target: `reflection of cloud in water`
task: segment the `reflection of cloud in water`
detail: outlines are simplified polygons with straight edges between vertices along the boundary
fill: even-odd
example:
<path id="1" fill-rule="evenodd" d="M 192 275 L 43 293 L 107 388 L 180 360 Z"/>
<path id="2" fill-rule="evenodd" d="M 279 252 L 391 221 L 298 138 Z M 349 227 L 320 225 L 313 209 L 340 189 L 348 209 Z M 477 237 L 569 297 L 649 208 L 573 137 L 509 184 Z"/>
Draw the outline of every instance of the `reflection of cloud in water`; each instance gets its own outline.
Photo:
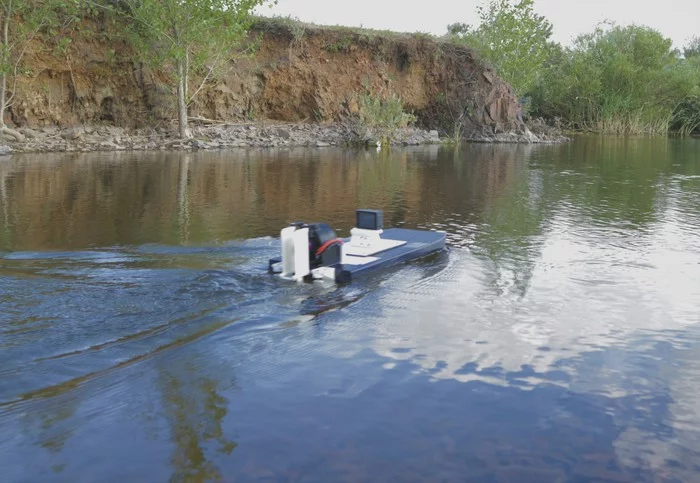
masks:
<path id="1" fill-rule="evenodd" d="M 626 343 L 629 337 L 642 331 L 653 332 L 682 328 L 700 322 L 700 253 L 696 247 L 700 234 L 693 210 L 687 209 L 698 196 L 690 196 L 674 182 L 660 195 L 656 213 L 640 222 L 622 223 L 621 213 L 606 205 L 597 210 L 589 204 L 551 201 L 558 188 L 533 170 L 532 175 L 520 178 L 511 195 L 493 199 L 500 203 L 499 211 L 484 220 L 488 227 L 474 226 L 477 237 L 473 242 L 473 255 L 459 249 L 452 252 L 453 264 L 442 273 L 385 296 L 382 302 L 388 336 L 377 339 L 377 351 L 392 358 L 416 360 L 435 377 L 468 380 L 484 377 L 483 368 L 490 368 L 486 375 L 489 381 L 503 380 L 503 371 L 517 371 L 526 363 L 540 372 L 551 370 L 560 358 L 583 352 Z M 549 203 L 541 201 L 542 182 L 547 182 Z M 619 390 L 599 387 L 598 391 Z"/>
<path id="2" fill-rule="evenodd" d="M 700 258 L 695 248 L 696 236 L 672 206 L 644 230 L 584 225 L 573 208 L 574 212 L 556 213 L 551 219 L 547 230 L 530 242 L 524 257 L 506 253 L 496 259 L 455 249 L 450 266 L 435 276 L 382 294 L 381 330 L 374 342 L 374 349 L 383 356 L 416 363 L 433 378 L 472 381 L 531 389 L 542 384 L 560 384 L 575 392 L 605 396 L 635 408 L 613 410 L 612 415 L 621 429 L 614 446 L 620 462 L 629 467 L 667 470 L 670 463 L 691 469 L 700 455 L 700 376 L 700 360 L 696 357 L 700 335 L 696 332 L 700 319 Z M 527 277 L 527 288 L 523 292 L 516 281 Z M 645 415 L 638 420 L 629 420 L 632 413 Z"/>
<path id="3" fill-rule="evenodd" d="M 499 287 L 483 287 L 489 263 L 477 260 L 463 252 L 452 252 L 454 262 L 440 274 L 399 291 L 391 291 L 382 302 L 383 337 L 377 338 L 375 348 L 379 354 L 400 360 L 413 360 L 425 368 L 436 378 L 452 378 L 462 381 L 484 379 L 492 383 L 503 383 L 503 371 L 517 371 L 524 363 L 546 368 L 556 359 L 552 352 L 538 350 L 549 344 L 553 329 L 537 323 L 527 311 L 520 309 L 513 313 L 513 302 L 517 303 L 517 298 L 510 302 L 498 297 Z M 486 375 L 480 375 L 477 368 L 491 368 Z"/>
<path id="4" fill-rule="evenodd" d="M 443 272 L 400 291 L 390 292 L 382 303 L 386 330 L 390 336 L 378 338 L 376 349 L 379 353 L 398 359 L 415 359 L 436 377 L 463 380 L 478 378 L 478 371 L 470 372 L 464 369 L 469 363 L 484 368 L 498 367 L 505 371 L 518 371 L 523 364 L 532 365 L 537 371 L 548 371 L 559 358 L 612 345 L 624 344 L 628 337 L 640 331 L 658 331 L 684 327 L 699 322 L 700 271 L 682 270 L 693 262 L 685 252 L 651 248 L 659 242 L 653 237 L 635 249 L 615 247 L 613 241 L 603 250 L 596 249 L 584 238 L 575 238 L 565 231 L 549 235 L 543 243 L 538 259 L 522 264 L 533 268 L 529 285 L 524 295 L 513 287 L 519 265 L 492 262 L 457 251 L 453 252 L 454 263 Z"/>

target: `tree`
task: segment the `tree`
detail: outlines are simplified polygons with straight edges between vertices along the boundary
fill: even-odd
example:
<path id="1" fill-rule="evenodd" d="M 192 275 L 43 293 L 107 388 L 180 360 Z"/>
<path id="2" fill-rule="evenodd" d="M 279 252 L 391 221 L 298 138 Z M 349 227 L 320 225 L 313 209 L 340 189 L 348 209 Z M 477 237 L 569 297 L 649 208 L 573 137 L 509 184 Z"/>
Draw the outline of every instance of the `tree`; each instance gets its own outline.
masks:
<path id="1" fill-rule="evenodd" d="M 700 37 L 694 36 L 684 48 L 683 50 L 684 56 L 687 59 L 700 57 Z"/>
<path id="2" fill-rule="evenodd" d="M 273 0 L 125 0 L 132 21 L 128 28 L 130 37 L 140 60 L 155 68 L 163 68 L 170 73 L 169 79 L 175 85 L 177 98 L 179 133 L 181 138 L 191 138 L 191 133 L 188 126 L 188 106 L 206 83 L 214 78 L 222 67 L 228 64 L 236 48 L 246 35 L 251 19 L 251 11 L 258 6 Z M 189 84 L 193 74 L 200 74 L 203 80 L 197 89 L 190 94 Z"/>
<path id="3" fill-rule="evenodd" d="M 0 132 L 11 135 L 19 141 L 24 141 L 24 135 L 6 126 L 5 116 L 14 99 L 16 88 L 16 82 L 21 63 L 32 42 L 42 29 L 52 24 L 56 19 L 56 1 L 50 0 L 0 0 Z M 68 0 L 64 2 L 69 8 L 72 4 L 72 0 Z"/>
<path id="4" fill-rule="evenodd" d="M 547 57 L 550 46 L 547 42 L 552 33 L 552 25 L 542 16 L 535 13 L 533 9 L 534 0 L 488 0 L 487 4 L 476 7 L 481 24 L 475 29 L 465 24 L 455 24 L 448 26 L 448 36 L 473 48 L 486 60 L 494 66 L 501 77 L 505 80 L 521 95 L 527 93 L 535 83 L 538 71 Z"/>
<path id="5" fill-rule="evenodd" d="M 598 27 L 591 33 L 578 36 L 571 48 L 561 49 L 543 65 L 537 84 L 532 90 L 535 113 L 548 118 L 563 118 L 571 127 L 614 133 L 660 133 L 667 132 L 674 117 L 674 112 L 679 104 L 697 92 L 698 78 L 691 61 L 684 62 L 670 40 L 652 28 L 634 25 L 622 27 L 613 24 L 604 28 Z M 679 126 L 685 123 L 680 117 L 676 116 Z"/>

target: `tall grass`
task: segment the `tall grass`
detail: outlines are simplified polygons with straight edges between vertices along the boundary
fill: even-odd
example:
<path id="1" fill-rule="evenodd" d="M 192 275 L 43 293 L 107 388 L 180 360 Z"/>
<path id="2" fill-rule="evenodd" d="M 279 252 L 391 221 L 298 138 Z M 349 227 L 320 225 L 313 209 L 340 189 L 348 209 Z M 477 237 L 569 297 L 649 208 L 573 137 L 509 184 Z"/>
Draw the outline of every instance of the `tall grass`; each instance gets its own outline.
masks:
<path id="1" fill-rule="evenodd" d="M 700 95 L 689 97 L 678 105 L 674 113 L 674 117 L 672 125 L 672 129 L 681 135 L 686 136 L 695 133 L 700 133 Z"/>

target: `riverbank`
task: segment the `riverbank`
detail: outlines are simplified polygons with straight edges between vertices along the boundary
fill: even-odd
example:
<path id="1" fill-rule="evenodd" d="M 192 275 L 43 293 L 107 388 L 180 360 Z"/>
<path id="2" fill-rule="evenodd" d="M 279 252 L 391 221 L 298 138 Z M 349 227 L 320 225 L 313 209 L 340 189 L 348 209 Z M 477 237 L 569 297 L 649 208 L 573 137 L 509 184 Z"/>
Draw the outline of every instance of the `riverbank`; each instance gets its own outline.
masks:
<path id="1" fill-rule="evenodd" d="M 349 125 L 341 123 L 328 124 L 258 122 L 229 124 L 201 125 L 192 127 L 193 139 L 178 139 L 175 128 L 127 128 L 112 126 L 82 126 L 66 128 L 47 127 L 34 129 L 22 128 L 18 130 L 26 139 L 21 142 L 12 137 L 3 135 L 0 145 L 0 155 L 16 152 L 74 152 L 172 150 L 208 150 L 247 147 L 254 148 L 277 147 L 327 147 L 377 143 L 372 140 L 364 140 L 358 137 Z M 474 142 L 498 142 L 545 143 L 568 141 L 565 137 L 542 133 L 534 133 L 529 130 L 509 132 L 491 136 L 479 135 L 468 140 Z M 437 130 L 427 130 L 416 128 L 398 129 L 391 145 L 406 146 L 447 143 L 449 139 L 440 136 Z"/>
<path id="2" fill-rule="evenodd" d="M 394 144 L 409 145 L 444 142 L 444 137 L 460 131 L 466 141 L 524 143 L 561 141 L 561 136 L 543 136 L 523 122 L 520 105 L 510 86 L 467 47 L 422 35 L 317 26 L 277 19 L 258 19 L 249 35 L 258 47 L 254 57 L 239 58 L 215 80 L 206 84 L 189 105 L 194 139 L 185 141 L 178 139 L 173 120 L 178 118 L 172 86 L 167 81 L 166 72 L 154 71 L 136 61 L 128 43 L 115 43 L 95 33 L 106 27 L 96 18 L 83 18 L 81 28 L 70 31 L 71 40 L 65 52 L 59 54 L 53 47 L 53 38 L 38 38 L 36 48 L 24 58 L 24 72 L 18 77 L 14 102 L 4 117 L 8 127 L 27 133 L 24 142 L 2 135 L 0 143 L 18 152 L 56 152 L 117 150 L 188 149 L 217 149 L 235 147 L 315 146 L 355 144 L 364 140 L 348 128 L 365 113 L 363 100 L 393 96 L 401 101 L 402 110 L 415 117 L 415 128 L 400 130 Z M 112 26 L 111 34 L 118 39 L 119 26 Z"/>

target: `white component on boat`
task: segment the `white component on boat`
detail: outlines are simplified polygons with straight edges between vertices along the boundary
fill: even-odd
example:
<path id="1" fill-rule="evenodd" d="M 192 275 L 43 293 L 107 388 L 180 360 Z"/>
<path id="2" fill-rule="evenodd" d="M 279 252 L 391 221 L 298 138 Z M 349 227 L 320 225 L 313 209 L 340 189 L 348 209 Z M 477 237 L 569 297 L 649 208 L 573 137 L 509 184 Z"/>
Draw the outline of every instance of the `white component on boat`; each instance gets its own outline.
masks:
<path id="1" fill-rule="evenodd" d="M 319 267 L 312 270 L 312 274 L 314 279 L 326 279 L 330 280 L 335 281 L 335 276 L 336 276 L 334 267 Z"/>
<path id="2" fill-rule="evenodd" d="M 298 281 L 303 280 L 304 277 L 310 274 L 309 245 L 309 228 L 301 228 L 296 230 L 293 235 L 294 243 L 294 279 Z"/>
<path id="3" fill-rule="evenodd" d="M 301 281 L 306 276 L 311 273 L 309 255 L 309 228 L 299 228 L 295 226 L 290 226 L 281 230 L 281 262 L 280 277 L 291 280 Z M 273 270 L 280 267 L 276 265 Z"/>
<path id="4" fill-rule="evenodd" d="M 382 230 L 370 230 L 355 228 L 351 228 L 351 238 L 349 242 L 345 247 L 344 254 L 348 256 L 365 257 L 374 255 L 380 252 L 406 244 L 406 242 L 401 240 L 381 239 Z"/>
<path id="5" fill-rule="evenodd" d="M 342 263 L 346 265 L 364 265 L 378 260 L 377 257 L 368 256 L 364 256 L 346 255 Z"/>
<path id="6" fill-rule="evenodd" d="M 350 231 L 351 235 L 350 245 L 356 246 L 369 247 L 381 240 L 381 235 L 384 231 L 380 229 L 378 230 L 370 230 L 353 227 Z"/>
<path id="7" fill-rule="evenodd" d="M 285 278 L 290 278 L 294 276 L 294 232 L 296 231 L 296 227 L 290 226 L 281 230 L 281 243 L 282 269 L 281 276 Z"/>

